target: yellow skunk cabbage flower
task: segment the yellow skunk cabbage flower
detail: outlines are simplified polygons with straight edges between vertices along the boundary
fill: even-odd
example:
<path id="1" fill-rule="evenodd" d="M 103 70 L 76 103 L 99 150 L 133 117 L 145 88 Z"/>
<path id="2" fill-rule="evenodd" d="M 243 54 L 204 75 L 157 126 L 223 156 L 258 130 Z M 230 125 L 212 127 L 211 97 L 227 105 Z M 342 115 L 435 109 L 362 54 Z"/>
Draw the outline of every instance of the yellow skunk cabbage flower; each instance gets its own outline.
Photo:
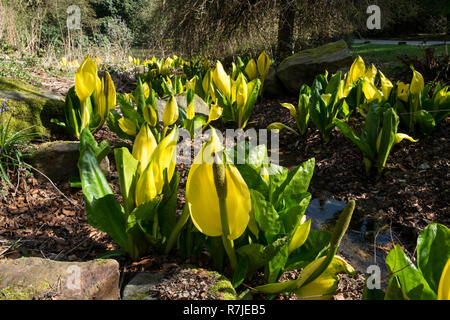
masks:
<path id="1" fill-rule="evenodd" d="M 164 127 L 167 127 L 174 124 L 178 119 L 179 115 L 178 105 L 175 97 L 171 96 L 166 104 L 165 109 L 163 115 L 163 121 Z"/>
<path id="2" fill-rule="evenodd" d="M 148 105 L 144 108 L 143 113 L 144 119 L 151 127 L 155 127 L 157 123 L 157 116 L 156 112 L 152 106 L 150 105 Z"/>
<path id="3" fill-rule="evenodd" d="M 293 105 L 289 103 L 281 103 L 281 107 L 282 106 L 288 109 L 292 117 L 296 118 L 297 112 L 297 111 L 294 105 Z"/>
<path id="4" fill-rule="evenodd" d="M 100 83 L 100 91 L 96 97 L 97 103 L 97 112 L 101 117 L 102 120 L 105 120 L 111 110 L 115 109 L 116 103 L 116 92 L 114 84 L 110 75 L 108 72 L 106 72 Z"/>
<path id="5" fill-rule="evenodd" d="M 141 175 L 147 166 L 150 161 L 152 155 L 157 146 L 156 140 L 151 131 L 147 123 L 143 124 L 135 140 L 133 145 L 132 154 L 135 159 L 139 161 L 139 165 L 138 172 Z"/>
<path id="6" fill-rule="evenodd" d="M 145 98 L 147 99 L 149 97 L 150 93 L 150 88 L 147 82 L 144 82 L 142 85 L 144 93 Z"/>
<path id="7" fill-rule="evenodd" d="M 311 282 L 295 290 L 295 293 L 298 298 L 302 300 L 324 300 L 332 298 L 338 286 L 338 278 L 337 274 L 343 272 L 350 273 L 354 273 L 355 271 L 352 266 L 339 256 L 335 256 L 330 264 L 324 272 L 317 278 Z"/>
<path id="8" fill-rule="evenodd" d="M 245 105 L 247 101 L 248 91 L 247 83 L 243 74 L 241 73 L 238 78 L 236 84 L 237 88 L 236 89 L 236 101 L 239 108 L 241 108 Z"/>
<path id="9" fill-rule="evenodd" d="M 397 97 L 401 100 L 405 102 L 408 102 L 409 96 L 409 84 L 406 84 L 400 81 L 398 82 L 397 83 Z"/>
<path id="10" fill-rule="evenodd" d="M 371 66 L 371 67 L 368 68 L 364 76 L 365 77 L 369 79 L 370 79 L 371 82 L 373 82 L 377 73 L 377 70 L 373 63 Z"/>
<path id="11" fill-rule="evenodd" d="M 176 161 L 176 148 L 178 137 L 178 129 L 176 126 L 170 134 L 165 137 L 156 147 L 153 152 L 149 163 L 140 177 L 136 185 L 136 205 L 138 206 L 151 200 L 161 193 L 164 186 L 164 170 L 167 170 L 167 181 L 171 180 L 175 171 Z"/>
<path id="12" fill-rule="evenodd" d="M 393 86 L 392 82 L 380 71 L 379 70 L 380 75 L 381 85 L 383 96 L 386 99 L 388 99 Z"/>
<path id="13" fill-rule="evenodd" d="M 418 95 L 423 91 L 424 87 L 424 79 L 422 75 L 418 72 L 414 70 L 413 73 L 413 77 L 410 86 L 410 90 L 411 94 L 416 95 Z"/>
<path id="14" fill-rule="evenodd" d="M 192 120 L 195 116 L 195 104 L 193 99 L 188 105 L 186 109 L 186 117 L 188 120 Z"/>
<path id="15" fill-rule="evenodd" d="M 92 95 L 97 85 L 97 80 L 99 80 L 97 73 L 97 67 L 95 63 L 91 60 L 88 55 L 82 64 L 76 72 L 75 77 L 75 90 L 78 97 L 81 102 L 85 101 L 88 98 Z"/>
<path id="16" fill-rule="evenodd" d="M 269 56 L 267 55 L 265 49 L 260 55 L 258 58 L 257 63 L 258 71 L 262 79 L 265 79 L 269 71 L 271 62 Z"/>
<path id="17" fill-rule="evenodd" d="M 366 78 L 364 78 L 362 89 L 363 92 L 366 98 L 369 103 L 375 100 L 378 100 L 378 102 L 382 102 L 382 97 L 380 92 L 373 83 L 373 82 Z"/>
<path id="18" fill-rule="evenodd" d="M 440 283 L 439 281 L 437 300 L 450 300 L 450 259 L 448 259 L 446 265 L 445 265 L 440 278 Z"/>
<path id="19" fill-rule="evenodd" d="M 187 80 L 185 85 L 186 87 L 186 91 L 191 90 L 195 91 L 196 85 L 196 77 L 194 77 L 190 80 Z"/>
<path id="20" fill-rule="evenodd" d="M 63 67 L 67 67 L 68 65 L 68 60 L 64 57 L 63 57 L 60 62 L 60 66 Z"/>
<path id="21" fill-rule="evenodd" d="M 328 93 L 330 94 L 321 94 L 322 99 L 324 100 L 326 105 L 328 106 L 330 102 L 332 95 L 333 94 Z"/>
<path id="22" fill-rule="evenodd" d="M 289 244 L 288 249 L 289 254 L 295 250 L 303 245 L 306 241 L 308 237 L 310 231 L 311 223 L 311 219 L 310 219 L 305 222 L 299 224 L 291 239 Z"/>
<path id="23" fill-rule="evenodd" d="M 230 99 L 231 91 L 231 84 L 229 75 L 226 73 L 220 61 L 217 61 L 217 64 L 212 76 L 212 78 L 219 91 L 224 95 L 225 95 L 227 99 Z"/>
<path id="24" fill-rule="evenodd" d="M 446 87 L 437 92 L 436 96 L 434 98 L 434 104 L 437 106 L 439 106 L 443 104 L 448 100 L 446 99 L 450 99 L 450 92 L 447 92 L 448 88 Z"/>
<path id="25" fill-rule="evenodd" d="M 213 121 L 214 121 L 220 118 L 223 112 L 223 108 L 221 108 L 217 102 L 213 104 L 212 103 L 210 110 L 208 120 L 206 124 L 206 125 Z"/>
<path id="26" fill-rule="evenodd" d="M 408 140 L 412 142 L 417 142 L 419 141 L 412 138 L 412 137 L 406 134 L 402 133 L 398 133 L 395 135 L 395 139 L 394 143 L 399 143 L 404 139 Z"/>
<path id="27" fill-rule="evenodd" d="M 255 79 L 257 76 L 257 66 L 254 60 L 255 59 L 251 59 L 248 63 L 245 69 L 245 73 L 246 73 L 250 80 L 250 81 Z"/>
<path id="28" fill-rule="evenodd" d="M 397 133 L 394 138 L 395 139 L 394 142 L 395 144 L 399 143 L 404 139 L 406 139 L 412 142 L 418 142 L 418 140 L 415 140 L 410 136 L 406 134 L 402 133 Z M 382 130 L 381 130 L 378 136 L 376 145 L 377 151 L 378 152 L 379 152 L 381 140 L 382 132 Z"/>
<path id="29" fill-rule="evenodd" d="M 118 122 L 120 129 L 127 134 L 131 136 L 135 136 L 137 132 L 137 129 L 135 124 L 132 120 L 125 118 L 121 118 Z"/>
<path id="30" fill-rule="evenodd" d="M 221 211 L 219 205 L 219 195 L 216 184 L 217 177 L 214 172 L 213 166 L 216 166 L 210 160 L 214 157 L 214 153 L 222 151 L 222 146 L 213 130 L 209 143 L 205 143 L 200 152 L 196 157 L 189 173 L 186 188 L 186 199 L 192 220 L 197 229 L 201 232 L 209 236 L 225 236 L 223 228 Z M 250 219 L 251 203 L 250 192 L 245 182 L 236 167 L 232 164 L 224 164 L 223 162 L 218 164 L 225 167 L 224 175 L 225 183 L 220 195 L 221 199 L 225 199 L 226 222 L 228 225 L 228 232 L 227 239 L 232 240 L 237 239 L 246 229 Z"/>
<path id="31" fill-rule="evenodd" d="M 358 56 L 353 63 L 350 69 L 349 74 L 349 79 L 353 82 L 351 83 L 355 83 L 361 78 L 365 76 L 366 70 L 365 64 L 363 60 L 360 56 Z"/>

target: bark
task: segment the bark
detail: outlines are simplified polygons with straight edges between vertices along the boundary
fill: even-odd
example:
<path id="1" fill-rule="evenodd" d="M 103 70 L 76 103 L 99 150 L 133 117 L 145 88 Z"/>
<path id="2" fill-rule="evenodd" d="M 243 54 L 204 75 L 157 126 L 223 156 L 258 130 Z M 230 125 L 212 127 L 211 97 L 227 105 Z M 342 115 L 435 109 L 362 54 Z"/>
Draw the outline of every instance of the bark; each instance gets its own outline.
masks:
<path id="1" fill-rule="evenodd" d="M 281 62 L 285 58 L 293 54 L 293 38 L 294 34 L 295 14 L 296 14 L 295 5 L 294 1 L 285 0 L 287 1 L 281 1 L 280 6 L 278 28 L 277 52 L 277 56 Z"/>

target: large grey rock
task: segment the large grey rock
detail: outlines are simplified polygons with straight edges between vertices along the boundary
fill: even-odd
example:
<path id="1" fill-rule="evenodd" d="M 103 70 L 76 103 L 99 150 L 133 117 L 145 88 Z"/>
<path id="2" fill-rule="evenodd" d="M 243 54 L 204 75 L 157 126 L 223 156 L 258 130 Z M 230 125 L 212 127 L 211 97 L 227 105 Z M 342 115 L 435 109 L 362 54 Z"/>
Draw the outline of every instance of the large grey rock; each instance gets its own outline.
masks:
<path id="1" fill-rule="evenodd" d="M 43 173 L 53 181 L 57 182 L 66 181 L 71 177 L 75 177 L 79 175 L 79 171 L 77 164 L 79 157 L 79 142 L 73 141 L 53 141 L 55 142 L 50 142 L 39 145 L 35 151 L 34 150 L 31 156 L 31 161 L 34 167 Z M 99 164 L 107 177 L 110 173 L 110 164 L 107 156 Z M 46 179 L 40 174 L 36 175 L 39 180 L 43 181 Z"/>
<path id="2" fill-rule="evenodd" d="M 115 260 L 96 260 L 85 262 L 61 262 L 38 258 L 22 258 L 14 260 L 0 260 L 0 300 L 22 300 L 43 299 L 66 300 L 118 300 L 120 295 L 119 292 L 119 263 Z"/>
<path id="3" fill-rule="evenodd" d="M 195 113 L 201 115 L 207 116 L 208 118 L 210 109 L 208 104 L 202 99 L 197 95 L 195 95 L 194 101 L 195 109 Z M 186 94 L 184 93 L 175 96 L 178 106 L 186 111 L 187 107 Z M 166 99 L 162 99 L 157 101 L 159 119 L 162 120 L 165 107 L 167 101 Z"/>
<path id="4" fill-rule="evenodd" d="M 264 81 L 263 88 L 263 95 L 266 97 L 274 98 L 281 97 L 285 97 L 287 94 L 287 92 L 277 75 L 277 72 L 274 66 L 271 66 L 267 75 Z"/>
<path id="5" fill-rule="evenodd" d="M 12 116 L 10 124 L 10 129 L 12 133 L 26 128 L 30 128 L 28 132 L 35 132 L 47 137 L 49 136 L 51 130 L 56 130 L 59 128 L 49 121 L 53 118 L 64 120 L 64 97 L 60 95 L 34 87 L 22 81 L 8 78 L 0 77 L 0 103 L 7 99 L 9 110 L 5 113 L 6 117 Z"/>
<path id="6" fill-rule="evenodd" d="M 348 67 L 352 62 L 352 57 L 345 41 L 341 40 L 336 42 L 331 43 L 312 49 L 301 51 L 287 58 L 278 66 L 277 75 L 285 88 L 292 94 L 297 94 L 302 84 L 306 84 L 311 85 L 315 77 L 319 74 L 323 74 L 326 70 L 331 74 L 341 69 Z"/>

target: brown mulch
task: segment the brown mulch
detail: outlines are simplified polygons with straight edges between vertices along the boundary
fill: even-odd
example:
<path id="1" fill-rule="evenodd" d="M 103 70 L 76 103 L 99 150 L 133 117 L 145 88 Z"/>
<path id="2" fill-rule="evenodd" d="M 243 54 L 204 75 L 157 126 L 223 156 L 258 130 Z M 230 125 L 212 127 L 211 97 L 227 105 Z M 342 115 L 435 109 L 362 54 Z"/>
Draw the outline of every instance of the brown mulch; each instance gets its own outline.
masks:
<path id="1" fill-rule="evenodd" d="M 310 123 L 310 129 L 305 137 L 299 137 L 285 130 L 280 133 L 280 149 L 284 152 L 281 157 L 283 165 L 292 167 L 312 157 L 316 158 L 316 168 L 310 188 L 313 198 L 331 198 L 342 201 L 357 200 L 357 206 L 364 214 L 385 221 L 394 229 L 399 241 L 413 256 L 417 235 L 427 224 L 434 221 L 450 226 L 449 189 L 450 161 L 448 157 L 449 145 L 449 118 L 433 132 L 429 139 L 421 137 L 418 143 L 405 141 L 394 147 L 387 162 L 387 168 L 380 178 L 366 177 L 360 151 L 337 130 L 333 131 L 332 138 L 328 144 L 323 143 L 317 130 Z M 0 259 L 15 259 L 24 256 L 34 256 L 58 260 L 81 261 L 93 259 L 106 252 L 119 249 L 107 235 L 89 225 L 85 214 L 83 194 L 80 189 L 73 189 L 66 182 L 54 185 L 48 182 L 39 183 L 37 179 L 22 170 L 10 173 L 12 185 L 5 198 L 0 197 Z M 278 121 L 296 127 L 287 109 L 280 107 L 279 102 L 296 103 L 296 99 L 268 100 L 264 99 L 256 105 L 248 128 L 265 128 L 268 124 Z M 198 266 L 199 261 L 193 258 L 182 262 L 178 258 L 162 256 L 152 252 L 149 256 L 134 263 L 124 258 L 119 258 L 122 270 L 128 272 L 159 270 L 171 264 L 191 263 Z M 184 297 L 184 286 L 202 280 L 200 275 L 185 275 L 186 284 L 179 275 L 171 280 L 169 288 L 161 288 L 160 299 L 208 298 L 196 283 L 188 297 Z M 356 277 L 342 276 L 335 299 L 361 299 L 364 276 L 359 273 Z M 182 209 L 184 202 L 184 190 L 188 169 L 181 164 L 176 167 L 181 175 L 178 209 Z M 98 140 L 108 139 L 113 147 L 123 141 L 105 127 L 95 135 Z M 111 183 L 116 194 L 119 194 L 117 175 L 114 166 L 113 152 L 109 154 L 112 172 Z M 51 140 L 68 138 L 63 135 L 54 135 Z M 296 274 L 287 274 L 288 279 Z M 206 262 L 204 268 L 211 268 Z"/>

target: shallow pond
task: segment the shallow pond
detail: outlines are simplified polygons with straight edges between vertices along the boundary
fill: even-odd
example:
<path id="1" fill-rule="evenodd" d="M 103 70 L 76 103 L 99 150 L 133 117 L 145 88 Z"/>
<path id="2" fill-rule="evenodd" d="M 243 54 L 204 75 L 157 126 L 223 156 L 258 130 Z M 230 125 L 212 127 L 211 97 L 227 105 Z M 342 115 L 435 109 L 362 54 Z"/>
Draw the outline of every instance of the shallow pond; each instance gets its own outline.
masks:
<path id="1" fill-rule="evenodd" d="M 371 265 L 376 265 L 380 267 L 381 272 L 382 286 L 386 285 L 385 281 L 389 278 L 385 264 L 385 259 L 387 252 L 391 247 L 396 238 L 395 234 L 390 230 L 389 226 L 382 221 L 372 218 L 369 219 L 362 211 L 356 208 L 349 227 L 342 240 L 338 252 L 338 254 L 345 258 L 356 270 L 362 273 L 367 273 L 367 268 Z M 311 201 L 306 211 L 306 216 L 312 220 L 311 226 L 311 230 L 324 229 L 332 232 L 340 213 L 344 208 L 347 203 L 331 199 L 322 199 L 316 198 Z"/>

